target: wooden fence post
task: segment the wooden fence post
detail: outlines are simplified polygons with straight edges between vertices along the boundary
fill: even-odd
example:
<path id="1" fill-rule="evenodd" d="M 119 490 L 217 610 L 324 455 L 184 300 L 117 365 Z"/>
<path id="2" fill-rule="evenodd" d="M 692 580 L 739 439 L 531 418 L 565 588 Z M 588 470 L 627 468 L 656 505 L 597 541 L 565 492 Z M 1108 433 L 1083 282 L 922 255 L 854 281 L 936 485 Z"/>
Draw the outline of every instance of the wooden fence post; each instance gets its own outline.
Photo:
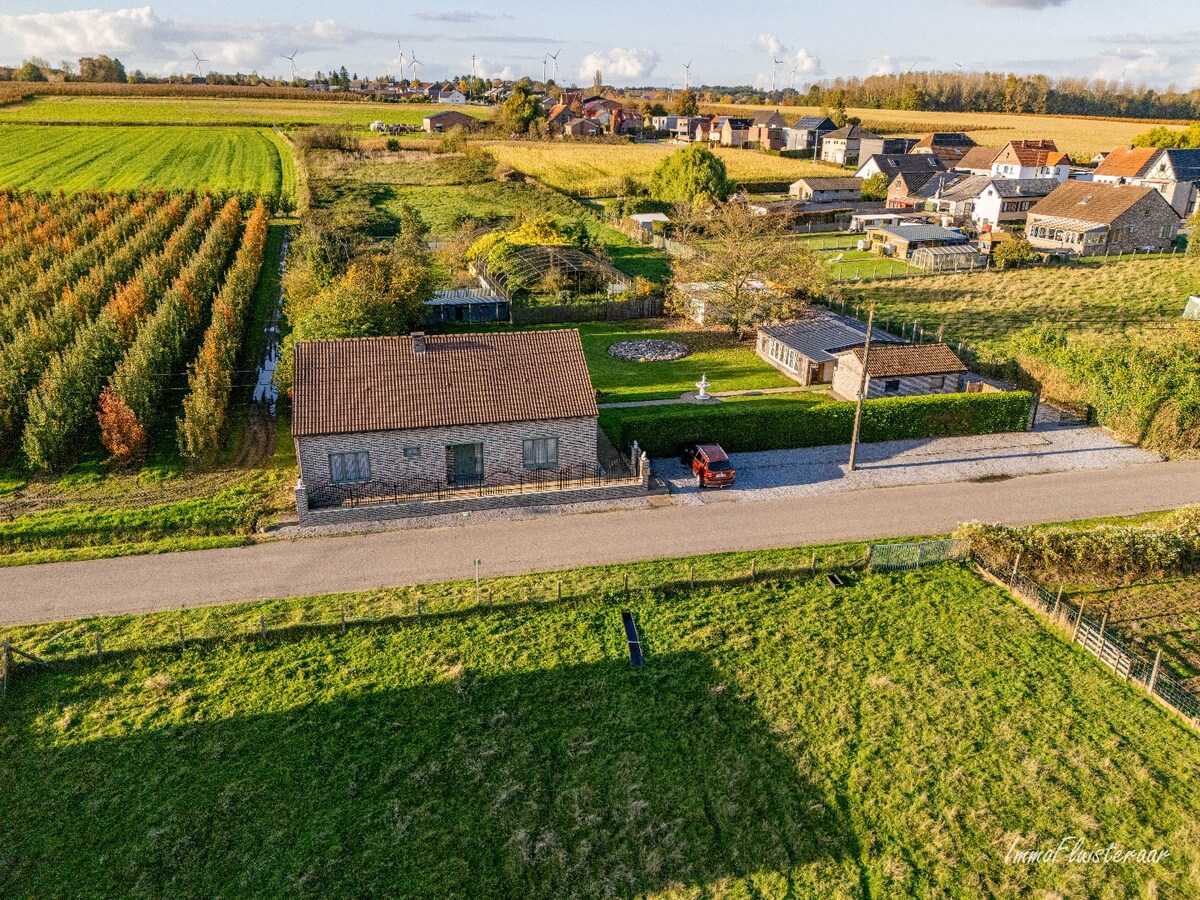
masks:
<path id="1" fill-rule="evenodd" d="M 1019 570 L 1019 566 L 1021 558 L 1021 552 L 1019 551 L 1014 561 L 1013 568 L 1010 577 L 1010 587 L 1015 586 L 1015 585 Z"/>
<path id="2" fill-rule="evenodd" d="M 556 579 L 556 595 L 557 601 L 561 602 L 562 598 L 562 587 L 560 579 Z"/>
<path id="3" fill-rule="evenodd" d="M 95 651 L 97 662 L 102 662 L 102 636 L 100 632 L 96 632 L 94 636 L 95 640 Z"/>
<path id="4" fill-rule="evenodd" d="M 487 594 L 489 613 L 494 612 L 494 605 L 493 590 L 488 588 Z"/>
<path id="5" fill-rule="evenodd" d="M 346 605 L 344 601 L 340 604 L 340 620 L 341 630 L 343 634 L 347 631 L 346 609 Z"/>
<path id="6" fill-rule="evenodd" d="M 421 622 L 423 615 L 423 605 L 421 595 L 422 594 L 418 593 L 417 604 L 417 614 L 419 623 Z"/>
<path id="7" fill-rule="evenodd" d="M 262 640 L 266 641 L 267 635 L 265 620 L 265 615 L 260 614 L 259 619 L 260 629 L 260 633 Z"/>
<path id="8" fill-rule="evenodd" d="M 750 580 L 753 585 L 756 581 L 756 560 L 752 558 L 750 566 Z"/>
<path id="9" fill-rule="evenodd" d="M 1160 648 L 1156 654 L 1150 679 L 1147 688 L 1149 693 L 1154 697 L 1157 682 L 1161 667 L 1162 651 Z"/>
<path id="10" fill-rule="evenodd" d="M 1085 605 L 1081 605 L 1079 608 L 1071 639 L 1073 644 L 1077 641 L 1077 637 L 1080 629 L 1084 614 Z"/>
<path id="11" fill-rule="evenodd" d="M 811 556 L 810 569 L 811 574 L 815 574 L 817 566 L 817 554 L 815 550 Z M 869 548 L 867 552 L 869 553 Z"/>
<path id="12" fill-rule="evenodd" d="M 627 597 L 629 593 L 629 576 L 628 572 L 624 572 L 623 585 L 624 593 Z"/>
<path id="13" fill-rule="evenodd" d="M 1063 587 L 1060 585 L 1053 608 L 1050 615 L 1052 620 L 1052 622 L 1057 620 L 1057 616 L 1060 606 L 1063 593 Z"/>
<path id="14" fill-rule="evenodd" d="M 184 627 L 182 621 L 178 625 L 178 630 L 179 642 L 181 649 L 185 644 L 185 638 Z"/>

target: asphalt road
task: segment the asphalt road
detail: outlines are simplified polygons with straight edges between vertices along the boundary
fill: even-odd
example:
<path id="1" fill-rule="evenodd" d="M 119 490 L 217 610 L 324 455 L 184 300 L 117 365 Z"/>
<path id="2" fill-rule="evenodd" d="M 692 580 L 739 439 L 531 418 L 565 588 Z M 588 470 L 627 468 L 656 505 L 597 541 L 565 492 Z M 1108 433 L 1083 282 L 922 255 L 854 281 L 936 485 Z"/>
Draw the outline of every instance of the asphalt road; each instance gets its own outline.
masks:
<path id="1" fill-rule="evenodd" d="M 1200 502 L 1200 461 L 1178 461 L 1108 470 L 1071 471 L 990 482 L 927 484 L 749 503 L 712 501 L 697 505 L 666 505 L 657 507 L 357 535 L 272 541 L 247 547 L 6 568 L 0 568 L 0 625 L 230 602 L 431 582 L 471 576 L 475 558 L 483 560 L 483 574 L 492 576 L 713 552 L 758 549 L 851 540 L 946 533 L 962 521 L 977 520 L 1023 524 L 1141 513 Z"/>

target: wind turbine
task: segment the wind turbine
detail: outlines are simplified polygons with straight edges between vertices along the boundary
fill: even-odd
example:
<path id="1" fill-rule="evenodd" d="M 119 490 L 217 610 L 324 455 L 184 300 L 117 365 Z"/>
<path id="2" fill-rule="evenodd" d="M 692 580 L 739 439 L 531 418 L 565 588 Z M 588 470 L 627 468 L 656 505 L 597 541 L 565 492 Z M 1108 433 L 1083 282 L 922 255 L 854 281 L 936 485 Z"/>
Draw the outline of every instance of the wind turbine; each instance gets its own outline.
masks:
<path id="1" fill-rule="evenodd" d="M 558 62 L 558 58 L 561 53 L 561 48 L 554 54 L 548 54 L 549 58 L 553 60 L 553 75 L 555 83 L 557 84 Z"/>
<path id="2" fill-rule="evenodd" d="M 194 50 L 192 52 L 192 56 L 196 57 L 196 74 L 199 75 L 200 73 L 200 63 L 205 63 L 209 61 L 204 58 Z"/>
<path id="3" fill-rule="evenodd" d="M 296 71 L 295 58 L 298 54 L 300 50 L 296 50 L 290 56 L 286 55 L 281 55 L 281 57 L 290 61 L 292 72 L 292 81 L 296 81 Z"/>
<path id="4" fill-rule="evenodd" d="M 777 66 L 784 61 L 777 58 L 772 54 L 772 58 L 773 64 L 772 68 L 771 89 L 771 93 L 774 94 L 776 87 L 776 74 Z"/>
<path id="5" fill-rule="evenodd" d="M 547 77 L 548 54 L 543 56 L 542 65 L 542 77 L 541 82 L 545 86 Z"/>
<path id="6" fill-rule="evenodd" d="M 399 40 L 397 43 L 399 54 L 400 78 L 404 79 L 405 59 L 405 55 Z"/>
<path id="7" fill-rule="evenodd" d="M 416 67 L 424 64 L 416 58 L 415 53 L 415 48 L 410 53 L 411 60 L 409 65 L 413 70 L 414 76 L 416 73 Z"/>
<path id="8" fill-rule="evenodd" d="M 694 58 L 689 59 L 689 63 L 684 66 L 685 72 L 685 90 L 690 90 L 690 69 L 694 61 Z"/>
<path id="9" fill-rule="evenodd" d="M 795 91 L 795 72 L 799 69 L 799 65 L 793 67 L 790 71 L 790 77 L 789 86 L 791 90 Z"/>

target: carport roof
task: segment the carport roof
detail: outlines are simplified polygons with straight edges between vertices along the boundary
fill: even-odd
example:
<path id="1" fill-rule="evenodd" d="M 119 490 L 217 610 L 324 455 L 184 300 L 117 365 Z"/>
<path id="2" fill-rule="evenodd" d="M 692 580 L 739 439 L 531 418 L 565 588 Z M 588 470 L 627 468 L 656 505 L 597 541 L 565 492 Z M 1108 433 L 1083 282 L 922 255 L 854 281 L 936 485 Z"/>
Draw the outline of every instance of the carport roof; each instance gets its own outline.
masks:
<path id="1" fill-rule="evenodd" d="M 821 311 L 806 319 L 764 326 L 760 328 L 763 333 L 780 341 L 816 364 L 835 360 L 834 353 L 865 344 L 867 326 L 859 320 L 825 311 Z M 872 332 L 872 342 L 886 344 L 903 343 L 902 339 L 875 327 Z"/>

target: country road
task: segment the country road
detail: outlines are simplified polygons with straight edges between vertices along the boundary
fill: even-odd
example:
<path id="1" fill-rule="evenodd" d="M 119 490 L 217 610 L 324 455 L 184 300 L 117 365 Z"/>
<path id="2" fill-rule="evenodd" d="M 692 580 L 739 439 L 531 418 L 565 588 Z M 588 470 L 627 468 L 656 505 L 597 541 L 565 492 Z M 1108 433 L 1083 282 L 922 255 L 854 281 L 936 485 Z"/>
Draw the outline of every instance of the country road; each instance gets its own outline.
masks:
<path id="1" fill-rule="evenodd" d="M 1015 478 L 1007 481 L 928 484 L 756 502 L 716 502 L 530 518 L 508 522 L 266 542 L 246 547 L 0 569 L 0 624 L 14 624 L 259 599 L 367 589 L 468 577 L 478 557 L 486 577 L 711 552 L 760 549 L 839 541 L 946 533 L 965 520 L 1026 524 L 1141 513 L 1200 503 L 1200 461 L 1176 461 L 1107 470 L 1072 471 Z"/>

